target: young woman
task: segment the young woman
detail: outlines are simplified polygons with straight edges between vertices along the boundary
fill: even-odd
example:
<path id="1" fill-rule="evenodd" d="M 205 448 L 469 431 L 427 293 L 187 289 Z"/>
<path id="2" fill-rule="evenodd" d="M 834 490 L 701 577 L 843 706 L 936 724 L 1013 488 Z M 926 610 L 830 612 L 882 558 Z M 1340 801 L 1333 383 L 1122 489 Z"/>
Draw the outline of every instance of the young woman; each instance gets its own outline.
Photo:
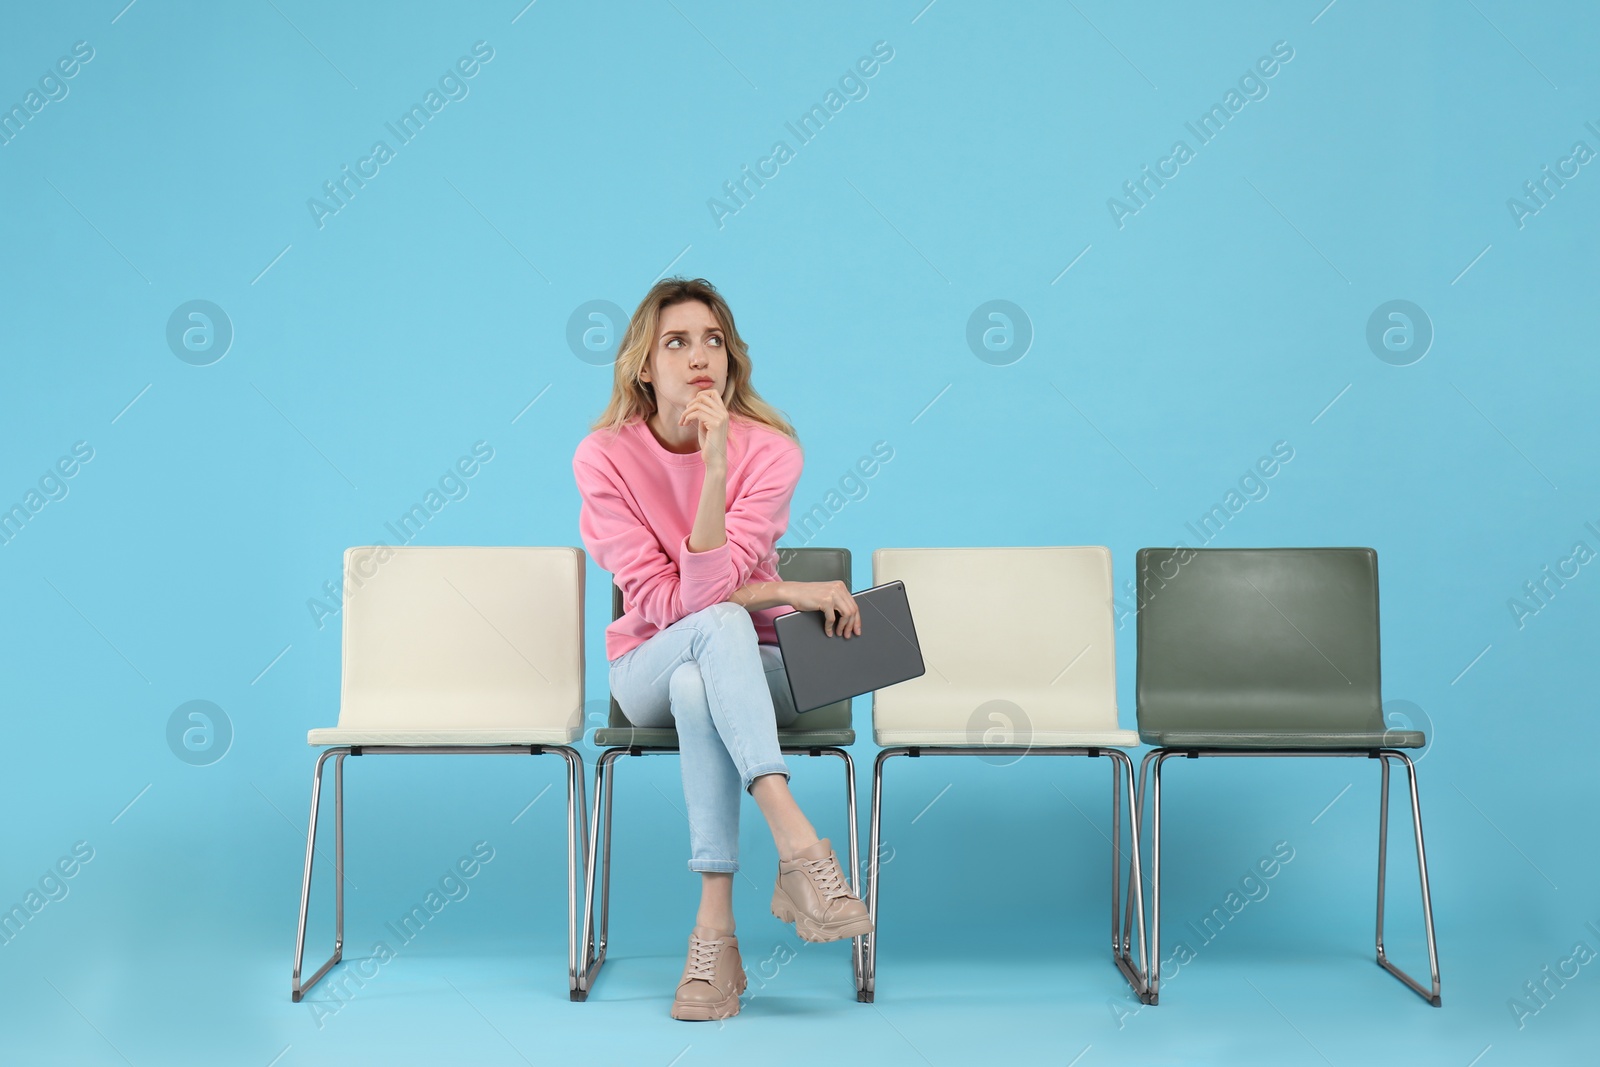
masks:
<path id="1" fill-rule="evenodd" d="M 630 724 L 677 728 L 691 845 L 690 869 L 701 874 L 701 901 L 671 1013 L 675 1019 L 718 1019 L 736 1014 L 746 982 L 734 932 L 731 883 L 738 868 L 738 822 L 742 790 L 752 794 L 771 830 L 780 860 L 771 910 L 807 941 L 831 941 L 872 932 L 866 907 L 850 889 L 829 840 L 820 838 L 791 795 L 776 730 L 797 720 L 772 620 L 788 610 L 820 610 L 827 634 L 849 638 L 861 632 L 859 609 L 844 582 L 780 582 L 774 545 L 787 527 L 789 506 L 804 460 L 792 426 L 753 389 L 750 357 L 722 295 L 705 279 L 667 278 L 652 286 L 635 311 L 620 343 L 610 404 L 575 451 L 574 472 L 582 500 L 579 527 L 586 550 L 622 590 L 625 613 L 605 630 L 611 692 Z"/>

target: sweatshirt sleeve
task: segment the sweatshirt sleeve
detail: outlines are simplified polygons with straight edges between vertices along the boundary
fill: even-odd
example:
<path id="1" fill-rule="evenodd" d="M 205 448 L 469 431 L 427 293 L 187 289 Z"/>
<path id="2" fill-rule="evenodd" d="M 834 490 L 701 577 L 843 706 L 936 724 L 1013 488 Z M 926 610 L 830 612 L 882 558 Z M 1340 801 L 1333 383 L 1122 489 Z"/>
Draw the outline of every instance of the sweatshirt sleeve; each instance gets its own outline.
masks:
<path id="1" fill-rule="evenodd" d="M 573 468 L 581 499 L 579 529 L 586 551 L 599 567 L 611 573 L 627 604 L 639 610 L 646 620 L 661 630 L 698 608 L 684 607 L 678 565 L 663 549 L 654 532 L 635 511 L 610 472 L 575 456 Z"/>
<path id="2" fill-rule="evenodd" d="M 801 449 L 785 438 L 774 456 L 742 488 L 741 494 L 728 506 L 725 515 L 725 544 L 703 552 L 691 552 L 688 534 L 677 547 L 680 553 L 683 603 L 687 614 L 726 600 L 747 581 L 755 565 L 770 554 L 776 542 L 787 529 L 791 499 L 804 466 Z"/>

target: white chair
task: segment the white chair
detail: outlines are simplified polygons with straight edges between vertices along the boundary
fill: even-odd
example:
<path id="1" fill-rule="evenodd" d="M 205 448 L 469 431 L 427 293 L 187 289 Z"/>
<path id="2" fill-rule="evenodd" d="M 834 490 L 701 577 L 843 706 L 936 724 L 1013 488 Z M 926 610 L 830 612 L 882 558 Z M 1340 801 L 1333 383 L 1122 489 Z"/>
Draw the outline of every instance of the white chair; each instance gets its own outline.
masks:
<path id="1" fill-rule="evenodd" d="M 871 804 L 867 901 L 875 929 L 867 940 L 860 1002 L 872 1002 L 875 994 L 883 767 L 894 756 L 966 755 L 1009 760 L 1038 755 L 1108 757 L 1112 762 L 1111 932 L 1114 962 L 1136 993 L 1143 994 L 1146 957 L 1137 833 L 1130 833 L 1131 868 L 1128 889 L 1138 910 L 1139 959 L 1130 954 L 1131 923 L 1123 925 L 1121 805 L 1126 799 L 1134 831 L 1133 765 L 1124 749 L 1139 745 L 1138 733 L 1117 727 L 1111 557 L 1106 547 L 885 548 L 873 553 L 873 585 L 903 581 L 926 668 L 922 676 L 873 693 L 874 740 L 883 747 L 875 760 Z"/>
<path id="2" fill-rule="evenodd" d="M 585 554 L 576 547 L 414 547 L 362 546 L 345 550 L 341 696 L 337 728 L 309 730 L 308 743 L 326 747 L 315 764 L 291 996 L 296 1002 L 341 959 L 344 936 L 343 764 L 346 757 L 382 754 L 559 754 L 567 763 L 568 995 L 578 993 L 578 881 L 587 867 L 583 760 L 570 743 L 581 737 L 584 696 L 583 605 Z M 335 944 L 332 956 L 303 984 L 301 977 L 323 770 L 330 758 L 334 761 Z"/>

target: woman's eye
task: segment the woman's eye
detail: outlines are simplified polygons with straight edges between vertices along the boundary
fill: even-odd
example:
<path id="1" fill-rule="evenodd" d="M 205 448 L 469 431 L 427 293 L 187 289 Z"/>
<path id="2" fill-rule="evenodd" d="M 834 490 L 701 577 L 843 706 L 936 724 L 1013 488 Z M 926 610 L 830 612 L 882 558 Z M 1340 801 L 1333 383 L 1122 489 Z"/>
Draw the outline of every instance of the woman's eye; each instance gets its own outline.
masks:
<path id="1" fill-rule="evenodd" d="M 713 341 L 720 347 L 722 343 L 721 336 L 713 335 L 708 338 L 708 342 Z"/>

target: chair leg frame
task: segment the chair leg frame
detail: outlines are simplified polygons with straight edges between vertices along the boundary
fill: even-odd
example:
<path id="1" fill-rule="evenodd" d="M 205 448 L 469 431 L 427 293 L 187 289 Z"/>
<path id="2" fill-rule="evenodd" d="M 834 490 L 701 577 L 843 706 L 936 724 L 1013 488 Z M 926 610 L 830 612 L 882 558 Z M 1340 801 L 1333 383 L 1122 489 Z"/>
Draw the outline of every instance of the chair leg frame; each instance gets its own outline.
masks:
<path id="1" fill-rule="evenodd" d="M 1414 763 L 1403 751 L 1392 749 L 1339 751 L 1311 750 L 1199 750 L 1162 747 L 1149 751 L 1141 762 L 1135 806 L 1135 826 L 1142 837 L 1146 776 L 1150 777 L 1152 806 L 1151 835 L 1151 951 L 1144 998 L 1148 1004 L 1159 1004 L 1160 961 L 1161 847 L 1161 773 L 1164 762 L 1170 758 L 1225 757 L 1290 757 L 1313 758 L 1346 757 L 1377 759 L 1380 763 L 1380 819 L 1378 841 L 1376 927 L 1375 939 L 1377 963 L 1434 1007 L 1441 1006 L 1439 968 L 1420 810 L 1420 803 Z M 1390 767 L 1391 760 L 1402 765 L 1407 776 L 1431 983 L 1426 988 L 1387 958 L 1384 945 L 1384 927 Z"/>
<path id="2" fill-rule="evenodd" d="M 1133 789 L 1134 779 L 1132 760 L 1125 751 L 1114 747 L 1041 747 L 1018 750 L 1017 755 L 1043 755 L 1109 757 L 1112 762 L 1112 870 L 1111 935 L 1114 964 L 1133 990 L 1143 1000 L 1149 961 L 1144 920 L 1143 882 L 1139 851 L 1139 826 Z M 878 936 L 879 861 L 884 764 L 895 756 L 994 756 L 1007 750 L 984 746 L 964 747 L 900 746 L 880 749 L 874 764 L 870 814 L 867 903 L 874 931 L 865 937 L 865 957 L 857 991 L 857 1002 L 874 1003 L 876 992 L 876 944 Z M 1121 812 L 1123 798 L 1128 804 L 1130 831 L 1129 873 L 1124 914 L 1121 880 Z M 1139 955 L 1136 960 L 1130 952 L 1134 921 L 1139 933 Z"/>
<path id="3" fill-rule="evenodd" d="M 581 754 L 568 745 L 417 746 L 355 745 L 330 747 L 319 754 L 314 771 L 291 988 L 292 1001 L 300 1003 L 306 992 L 342 960 L 345 911 L 343 769 L 345 757 L 384 754 L 451 754 L 561 755 L 566 763 L 567 796 L 568 979 L 570 996 L 576 1000 L 580 970 L 578 931 L 578 873 L 589 866 L 585 853 L 587 804 Z M 319 820 L 320 794 L 326 763 L 334 759 L 334 813 L 335 941 L 332 954 L 306 981 L 301 981 Z"/>
<path id="4" fill-rule="evenodd" d="M 1418 790 L 1414 763 L 1406 754 L 1396 750 L 1379 750 L 1378 755 L 1381 765 L 1381 786 L 1377 899 L 1375 943 L 1377 963 L 1388 971 L 1435 1007 L 1441 1006 L 1439 971 L 1429 884 L 1425 856 Z M 1412 977 L 1387 959 L 1384 944 L 1384 913 L 1390 760 L 1402 763 L 1408 781 L 1424 921 L 1426 932 L 1431 982 L 1431 988 L 1425 989 Z"/>
<path id="5" fill-rule="evenodd" d="M 302 896 L 299 910 L 291 993 L 293 1002 L 300 1003 L 305 992 L 342 959 L 344 933 L 343 797 L 343 763 L 350 750 L 345 747 L 327 749 L 320 754 L 316 763 L 311 791 L 310 818 L 302 885 Z M 317 833 L 320 795 L 324 766 L 330 757 L 336 757 L 334 773 L 335 784 L 334 821 L 335 847 L 335 942 L 332 954 L 306 982 L 301 982 L 315 843 Z"/>
<path id="6" fill-rule="evenodd" d="M 572 1000 L 586 1000 L 605 960 L 608 948 L 614 765 L 621 757 L 676 753 L 677 749 L 653 749 L 636 746 L 617 746 L 602 750 L 595 767 L 594 810 L 589 823 L 588 855 L 591 860 L 586 873 L 580 934 L 581 958 Z M 861 896 L 857 798 L 853 758 L 845 749 L 835 746 L 779 746 L 784 755 L 835 756 L 842 760 L 845 768 L 850 882 L 857 895 Z M 864 955 L 864 936 L 852 939 L 852 974 L 857 990 L 860 986 Z"/>

